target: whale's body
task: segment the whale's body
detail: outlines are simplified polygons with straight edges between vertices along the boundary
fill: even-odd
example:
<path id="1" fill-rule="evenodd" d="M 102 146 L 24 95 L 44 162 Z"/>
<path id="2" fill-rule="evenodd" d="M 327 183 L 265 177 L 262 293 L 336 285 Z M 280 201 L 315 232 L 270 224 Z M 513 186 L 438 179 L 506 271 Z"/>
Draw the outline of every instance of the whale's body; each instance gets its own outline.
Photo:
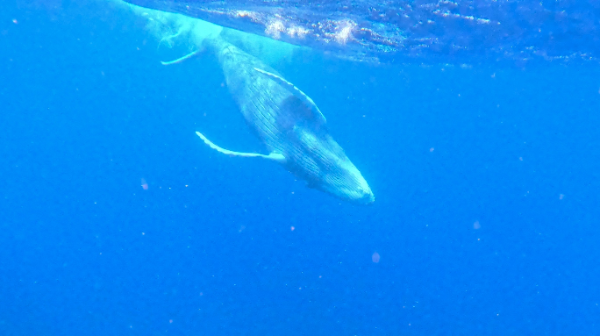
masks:
<path id="1" fill-rule="evenodd" d="M 226 154 L 242 156 L 259 156 L 279 162 L 288 170 L 300 178 L 306 180 L 309 186 L 326 192 L 342 199 L 361 204 L 367 204 L 374 201 L 374 197 L 368 184 L 359 171 L 348 158 L 341 147 L 332 137 L 328 131 L 325 117 L 311 99 L 292 84 L 283 79 L 276 71 L 254 57 L 222 39 L 218 37 L 204 41 L 204 47 L 214 53 L 222 67 L 227 86 L 231 94 L 248 124 L 263 143 L 270 154 L 238 153 L 224 149 L 214 144 L 201 134 L 197 133 L 209 146 Z"/>

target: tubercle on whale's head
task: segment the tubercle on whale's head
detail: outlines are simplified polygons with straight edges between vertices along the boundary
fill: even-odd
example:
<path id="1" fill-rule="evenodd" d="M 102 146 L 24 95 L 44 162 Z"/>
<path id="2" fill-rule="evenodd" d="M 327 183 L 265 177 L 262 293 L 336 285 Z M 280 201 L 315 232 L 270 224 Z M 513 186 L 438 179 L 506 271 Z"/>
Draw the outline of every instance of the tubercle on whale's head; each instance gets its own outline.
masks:
<path id="1" fill-rule="evenodd" d="M 367 182 L 359 171 L 346 155 L 340 145 L 327 133 L 321 134 L 316 133 L 306 130 L 301 130 L 298 139 L 300 147 L 304 150 L 299 151 L 301 158 L 296 160 L 296 172 L 303 176 L 307 180 L 310 187 L 317 189 L 330 194 L 336 197 L 355 204 L 365 205 L 373 203 L 376 199 Z"/>

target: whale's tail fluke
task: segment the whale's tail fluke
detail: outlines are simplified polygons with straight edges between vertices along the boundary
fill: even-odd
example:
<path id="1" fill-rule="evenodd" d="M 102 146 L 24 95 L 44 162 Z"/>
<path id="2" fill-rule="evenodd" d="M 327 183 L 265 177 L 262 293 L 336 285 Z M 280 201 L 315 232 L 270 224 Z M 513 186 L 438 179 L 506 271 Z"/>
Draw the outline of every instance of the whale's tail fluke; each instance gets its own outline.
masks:
<path id="1" fill-rule="evenodd" d="M 215 150 L 226 155 L 232 156 L 245 157 L 259 157 L 275 161 L 281 163 L 285 163 L 285 158 L 282 154 L 273 152 L 267 155 L 256 153 L 245 153 L 228 150 L 219 146 L 215 144 L 207 138 L 200 132 L 195 133 L 203 140 L 206 145 Z"/>

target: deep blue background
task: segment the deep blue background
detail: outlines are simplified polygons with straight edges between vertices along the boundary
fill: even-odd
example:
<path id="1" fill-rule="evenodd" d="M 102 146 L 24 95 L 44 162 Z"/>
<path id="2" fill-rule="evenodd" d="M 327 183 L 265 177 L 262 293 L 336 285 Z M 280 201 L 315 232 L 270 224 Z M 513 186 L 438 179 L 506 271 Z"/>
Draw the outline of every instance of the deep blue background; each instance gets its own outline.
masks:
<path id="1" fill-rule="evenodd" d="M 239 150 L 261 150 L 259 142 L 249 133 L 229 94 L 216 61 L 208 55 L 171 68 L 160 65 L 161 54 L 144 31 L 143 24 L 100 2 L 62 6 L 2 4 L 0 31 L 0 335 L 198 335 L 233 334 L 278 335 L 507 335 L 600 335 L 600 213 L 598 192 L 600 185 L 600 66 L 592 62 L 572 66 L 550 63 L 513 66 L 416 64 L 391 67 L 349 63 L 317 55 L 280 63 L 278 70 L 315 100 L 327 118 L 333 134 L 369 182 L 378 200 L 370 207 L 353 206 L 310 189 L 276 164 L 259 160 L 231 158 L 208 149 L 193 133 L 199 129 L 224 147 Z M 140 186 L 142 177 L 150 184 L 147 191 Z M 377 264 L 371 260 L 375 251 L 382 257 Z"/>

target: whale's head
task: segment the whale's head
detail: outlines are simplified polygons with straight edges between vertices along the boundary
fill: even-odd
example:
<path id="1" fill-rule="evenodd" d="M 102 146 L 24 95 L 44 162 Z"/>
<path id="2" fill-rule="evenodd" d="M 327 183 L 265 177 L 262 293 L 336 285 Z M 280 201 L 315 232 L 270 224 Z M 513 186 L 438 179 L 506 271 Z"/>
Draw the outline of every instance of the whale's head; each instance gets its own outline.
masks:
<path id="1" fill-rule="evenodd" d="M 338 198 L 357 204 L 371 204 L 376 199 L 367 182 L 360 172 L 347 156 L 342 148 L 325 129 L 317 129 L 300 124 L 295 124 L 293 134 L 294 142 L 293 150 L 288 153 L 288 169 L 308 182 L 308 186 L 330 194 Z"/>
<path id="2" fill-rule="evenodd" d="M 367 182 L 359 171 L 343 152 L 339 156 L 330 151 L 331 156 L 319 156 L 326 164 L 320 172 L 319 179 L 311 182 L 315 188 L 330 194 L 341 199 L 357 204 L 366 205 L 373 203 L 376 199 Z M 339 148 L 341 151 L 341 147 L 335 143 Z"/>

